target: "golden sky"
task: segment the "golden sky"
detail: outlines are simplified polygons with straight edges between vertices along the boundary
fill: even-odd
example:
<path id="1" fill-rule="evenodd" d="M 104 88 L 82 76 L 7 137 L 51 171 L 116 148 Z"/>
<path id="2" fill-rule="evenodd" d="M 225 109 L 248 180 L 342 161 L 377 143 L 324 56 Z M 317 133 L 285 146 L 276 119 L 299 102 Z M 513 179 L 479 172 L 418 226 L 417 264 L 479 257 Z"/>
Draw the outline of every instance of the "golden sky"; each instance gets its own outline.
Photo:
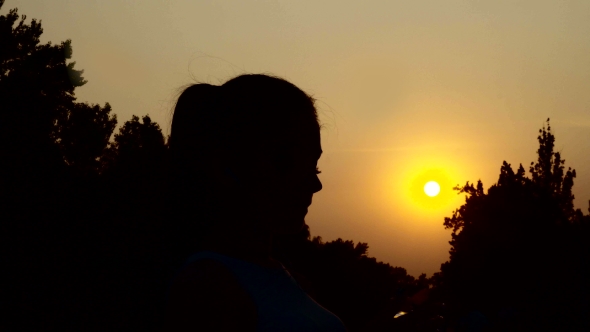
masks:
<path id="1" fill-rule="evenodd" d="M 586 211 L 590 190 L 590 0 L 499 0 L 307 1 L 84 0 L 6 0 L 2 13 L 17 6 L 21 14 L 41 19 L 44 29 L 42 42 L 73 39 L 73 58 L 89 83 L 76 91 L 79 100 L 102 104 L 110 102 L 121 124 L 133 115 L 149 114 L 168 133 L 171 109 L 181 86 L 198 81 L 218 84 L 240 73 L 271 73 L 289 80 L 316 97 L 324 125 L 322 140 L 324 153 L 319 165 L 324 189 L 316 195 L 307 220 L 313 234 L 331 240 L 340 237 L 369 243 L 369 254 L 392 265 L 405 267 L 410 274 L 434 273 L 448 257 L 450 234 L 442 225 L 443 221 L 464 199 L 450 192 L 452 185 L 482 179 L 486 188 L 496 181 L 503 159 L 517 167 L 520 162 L 526 167 L 535 158 L 537 131 L 550 116 L 558 150 L 579 175 L 574 186 L 577 207 Z M 416 185 L 430 176 L 446 184 L 435 204 L 416 194 Z"/>

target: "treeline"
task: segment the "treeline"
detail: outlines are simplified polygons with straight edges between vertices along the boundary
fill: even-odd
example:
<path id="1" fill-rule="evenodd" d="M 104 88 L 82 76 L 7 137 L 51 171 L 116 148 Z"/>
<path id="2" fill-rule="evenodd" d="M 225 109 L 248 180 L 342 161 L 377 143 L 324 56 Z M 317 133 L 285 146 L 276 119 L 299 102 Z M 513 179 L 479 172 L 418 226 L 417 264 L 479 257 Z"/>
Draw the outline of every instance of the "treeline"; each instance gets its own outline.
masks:
<path id="1" fill-rule="evenodd" d="M 171 217 L 168 157 L 167 141 L 160 128 L 149 116 L 134 116 L 115 131 L 119 121 L 108 103 L 103 106 L 76 101 L 74 89 L 86 83 L 81 72 L 73 67 L 71 42 L 41 44 L 39 38 L 43 31 L 39 20 L 26 21 L 15 9 L 0 17 L 0 202 L 1 266 L 4 281 L 0 289 L 1 331 L 34 330 L 87 331 L 156 330 L 160 322 L 166 287 L 176 266 L 169 262 L 166 249 L 174 246 L 164 234 Z M 307 227 L 299 234 L 277 238 L 273 246 L 274 254 L 319 303 L 341 317 L 350 331 L 590 331 L 588 316 L 590 309 L 590 217 L 574 207 L 572 190 L 576 172 L 565 168 L 561 154 L 554 149 L 555 138 L 548 123 L 539 133 L 538 161 L 531 163 L 527 173 L 522 165 L 516 171 L 506 162 L 501 166 L 499 180 L 485 192 L 482 182 L 457 187 L 458 192 L 466 195 L 466 202 L 443 222 L 452 233 L 450 258 L 432 278 L 409 276 L 404 268 L 390 266 L 367 255 L 368 244 L 341 240 L 323 242 L 320 237 L 311 238 Z"/>

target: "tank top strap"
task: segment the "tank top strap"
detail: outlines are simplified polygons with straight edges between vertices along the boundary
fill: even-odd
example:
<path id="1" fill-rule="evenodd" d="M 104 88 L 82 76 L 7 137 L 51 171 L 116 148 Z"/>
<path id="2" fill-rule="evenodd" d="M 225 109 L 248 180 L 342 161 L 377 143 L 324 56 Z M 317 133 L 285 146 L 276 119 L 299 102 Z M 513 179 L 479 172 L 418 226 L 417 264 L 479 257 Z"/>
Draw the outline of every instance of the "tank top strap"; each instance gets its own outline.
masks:
<path id="1" fill-rule="evenodd" d="M 274 268 L 264 267 L 251 262 L 231 257 L 211 251 L 200 251 L 190 255 L 185 264 L 185 267 L 190 264 L 203 259 L 210 259 L 220 262 L 230 270 L 244 289 L 253 296 L 253 300 L 259 304 L 259 298 L 268 295 L 265 290 L 274 283 L 276 279 L 289 279 L 299 287 L 295 280 L 291 276 L 287 270 L 281 264 L 281 268 Z"/>
<path id="2" fill-rule="evenodd" d="M 225 265 L 234 275 L 240 284 L 251 297 L 257 308 L 258 314 L 257 331 L 263 332 L 278 331 L 292 332 L 309 331 L 346 331 L 345 327 L 337 317 L 319 305 L 309 297 L 284 267 L 278 268 L 263 267 L 254 263 L 208 251 L 200 251 L 190 256 L 186 261 L 185 266 L 203 259 L 209 259 L 217 261 Z"/>

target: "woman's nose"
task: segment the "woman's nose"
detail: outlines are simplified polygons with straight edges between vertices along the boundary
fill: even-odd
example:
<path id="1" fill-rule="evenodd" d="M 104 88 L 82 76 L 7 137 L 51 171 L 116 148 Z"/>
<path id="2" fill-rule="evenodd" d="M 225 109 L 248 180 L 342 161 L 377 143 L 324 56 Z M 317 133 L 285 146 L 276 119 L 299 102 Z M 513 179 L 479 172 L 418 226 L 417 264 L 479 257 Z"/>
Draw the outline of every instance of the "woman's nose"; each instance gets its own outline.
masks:
<path id="1" fill-rule="evenodd" d="M 313 181 L 312 188 L 313 193 L 320 192 L 318 191 L 322 190 L 323 186 L 317 175 L 314 175 Z"/>

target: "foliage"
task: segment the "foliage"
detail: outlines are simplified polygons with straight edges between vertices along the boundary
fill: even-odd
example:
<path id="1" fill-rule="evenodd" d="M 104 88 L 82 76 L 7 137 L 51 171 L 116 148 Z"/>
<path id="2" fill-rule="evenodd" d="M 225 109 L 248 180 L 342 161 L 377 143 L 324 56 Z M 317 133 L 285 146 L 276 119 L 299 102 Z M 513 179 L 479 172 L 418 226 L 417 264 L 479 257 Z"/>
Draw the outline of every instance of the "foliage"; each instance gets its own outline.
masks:
<path id="1" fill-rule="evenodd" d="M 466 194 L 466 202 L 449 217 L 445 219 L 444 226 L 452 231 L 450 261 L 441 266 L 441 285 L 448 288 L 458 304 L 465 310 L 476 310 L 483 313 L 493 322 L 499 326 L 506 323 L 502 315 L 506 312 L 517 312 L 521 330 L 552 326 L 557 329 L 580 322 L 579 309 L 588 307 L 588 301 L 579 299 L 580 294 L 588 294 L 588 287 L 581 281 L 589 276 L 586 262 L 589 251 L 582 234 L 588 235 L 589 218 L 578 209 L 574 209 L 572 189 L 576 170 L 569 169 L 564 172 L 564 161 L 559 152 L 554 151 L 555 138 L 547 119 L 547 128 L 543 127 L 539 133 L 538 160 L 530 166 L 531 178 L 527 177 L 521 164 L 515 173 L 509 163 L 503 162 L 498 180 L 485 194 L 481 180 L 475 185 L 468 183 L 455 189 Z"/>
<path id="2" fill-rule="evenodd" d="M 33 19 L 28 25 L 24 15 L 19 19 L 17 9 L 11 9 L 7 15 L 0 16 L 0 100 L 2 100 L 2 121 L 0 129 L 10 152 L 21 155 L 15 160 L 22 160 L 22 154 L 29 158 L 42 155 L 44 151 L 53 151 L 51 155 L 35 161 L 34 164 L 46 164 L 48 158 L 53 158 L 52 164 L 66 164 L 75 169 L 77 173 L 98 172 L 100 164 L 97 159 L 101 156 L 117 123 L 116 116 L 108 116 L 112 108 L 107 103 L 104 107 L 75 102 L 74 89 L 86 84 L 81 71 L 74 69 L 75 62 L 67 62 L 72 56 L 71 39 L 57 45 L 41 44 L 39 38 L 43 31 L 40 21 Z M 60 154 L 63 162 L 57 161 Z"/>
<path id="3" fill-rule="evenodd" d="M 73 63 L 67 65 L 66 61 L 71 55 L 71 41 L 64 42 L 60 45 L 40 44 L 39 38 L 43 31 L 40 23 L 33 19 L 29 26 L 25 22 L 26 16 L 22 16 L 18 24 L 14 26 L 18 18 L 17 9 L 12 9 L 8 15 L 0 17 L 0 44 L 0 88 L 2 92 L 4 107 L 4 116 L 10 116 L 8 120 L 20 120 L 15 124 L 34 124 L 40 133 L 47 133 L 50 129 L 59 112 L 71 105 L 75 99 L 73 95 L 74 88 L 85 83 L 81 78 L 77 81 L 70 80 L 69 73 L 74 73 L 78 78 L 81 73 L 73 70 Z M 35 123 L 30 123 L 29 118 L 31 112 L 36 116 Z M 14 122 L 6 121 L 5 124 L 10 123 L 14 129 Z"/>
<path id="4" fill-rule="evenodd" d="M 7 304 L 4 314 L 12 319 L 0 322 L 2 330 L 27 329 L 61 329 L 65 326 L 82 326 L 83 316 L 90 312 L 88 298 L 94 291 L 90 284 L 100 284 L 102 266 L 93 263 L 101 260 L 95 239 L 100 238 L 101 229 L 98 218 L 104 215 L 103 203 L 108 194 L 93 177 L 100 171 L 100 158 L 103 154 L 116 123 L 116 117 L 110 115 L 111 109 L 107 103 L 104 107 L 77 102 L 73 91 L 86 83 L 80 71 L 74 69 L 75 62 L 66 62 L 73 54 L 70 40 L 57 45 L 39 43 L 43 30 L 40 22 L 34 19 L 27 23 L 25 15 L 19 18 L 17 10 L 12 8 L 6 15 L 0 15 L 0 133 L 3 142 L 0 152 L 0 241 L 3 255 L 0 257 L 6 284 L 12 286 L 2 288 L 3 303 Z"/>
<path id="5" fill-rule="evenodd" d="M 275 239 L 273 246 L 275 256 L 292 271 L 299 283 L 308 287 L 307 291 L 320 303 L 342 319 L 350 331 L 360 331 L 372 322 L 383 319 L 385 323 L 390 323 L 391 319 L 406 303 L 407 298 L 422 289 L 429 288 L 429 282 L 423 274 L 418 280 L 407 274 L 406 269 L 379 262 L 368 254 L 368 244 L 339 239 L 327 242 L 322 241 L 321 237 L 310 238 L 309 229 L 307 225 L 298 235 L 284 235 Z"/>
<path id="6" fill-rule="evenodd" d="M 119 133 L 114 135 L 114 142 L 111 143 L 107 151 L 105 151 L 105 168 L 128 167 L 146 167 L 164 158 L 166 147 L 164 137 L 158 124 L 152 121 L 148 115 L 144 116 L 140 121 L 139 117 L 133 115 L 131 120 L 126 122 L 119 130 Z"/>
<path id="7" fill-rule="evenodd" d="M 107 102 L 103 108 L 98 105 L 91 105 L 79 103 L 75 103 L 71 107 L 60 114 L 51 136 L 60 148 L 61 153 L 67 165 L 77 170 L 82 174 L 99 173 L 102 169 L 102 164 L 101 159 L 105 153 L 112 133 L 117 123 L 117 119 L 116 115 L 110 115 L 111 111 L 111 107 Z"/>

